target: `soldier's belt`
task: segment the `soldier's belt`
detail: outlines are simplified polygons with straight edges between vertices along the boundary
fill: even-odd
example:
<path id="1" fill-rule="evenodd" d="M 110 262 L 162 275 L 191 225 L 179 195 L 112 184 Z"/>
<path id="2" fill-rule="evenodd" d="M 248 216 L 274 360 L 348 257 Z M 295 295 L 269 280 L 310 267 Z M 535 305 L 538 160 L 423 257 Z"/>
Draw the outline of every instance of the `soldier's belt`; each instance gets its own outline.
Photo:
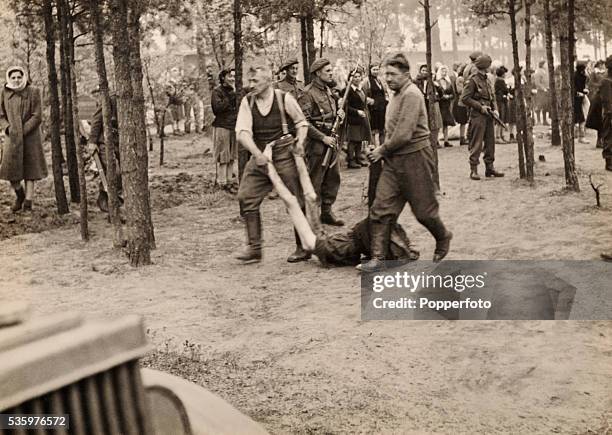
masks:
<path id="1" fill-rule="evenodd" d="M 327 134 L 329 134 L 333 128 L 333 124 L 334 123 L 330 122 L 313 121 L 313 125 L 318 129 Z"/>

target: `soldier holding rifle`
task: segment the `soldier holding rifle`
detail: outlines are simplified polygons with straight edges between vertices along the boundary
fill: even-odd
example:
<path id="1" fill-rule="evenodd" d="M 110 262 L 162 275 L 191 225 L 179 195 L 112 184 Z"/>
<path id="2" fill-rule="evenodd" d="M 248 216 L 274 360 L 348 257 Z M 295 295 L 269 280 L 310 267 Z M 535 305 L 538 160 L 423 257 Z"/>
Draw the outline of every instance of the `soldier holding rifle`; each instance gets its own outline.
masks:
<path id="1" fill-rule="evenodd" d="M 310 123 L 306 148 L 308 167 L 313 186 L 321 204 L 321 223 L 336 226 L 341 226 L 345 224 L 333 214 L 332 207 L 336 199 L 340 185 L 340 175 L 338 165 L 331 161 L 324 162 L 328 150 L 337 148 L 337 141 L 333 129 L 338 112 L 343 113 L 337 110 L 336 101 L 331 93 L 330 86 L 333 82 L 332 67 L 328 59 L 322 58 L 314 61 L 310 67 L 310 72 L 314 76 L 313 80 L 305 89 L 299 100 L 302 109 L 307 119 Z"/>
<path id="2" fill-rule="evenodd" d="M 490 56 L 482 55 L 473 63 L 477 70 L 468 80 L 461 97 L 461 102 L 470 109 L 470 119 L 471 131 L 469 148 L 470 154 L 469 160 L 471 169 L 470 176 L 471 180 L 481 180 L 477 170 L 484 143 L 484 160 L 486 168 L 485 177 L 504 177 L 503 173 L 496 171 L 493 164 L 495 159 L 495 141 L 494 122 L 500 118 L 496 106 L 495 95 L 487 77 L 487 71 L 492 62 Z"/>

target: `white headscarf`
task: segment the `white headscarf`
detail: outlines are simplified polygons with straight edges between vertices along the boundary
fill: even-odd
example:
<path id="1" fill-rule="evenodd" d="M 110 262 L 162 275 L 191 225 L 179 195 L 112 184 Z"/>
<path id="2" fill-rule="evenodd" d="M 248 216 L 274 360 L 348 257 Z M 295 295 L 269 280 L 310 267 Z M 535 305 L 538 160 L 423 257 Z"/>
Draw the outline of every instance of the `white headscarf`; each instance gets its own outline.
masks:
<path id="1" fill-rule="evenodd" d="M 20 66 L 12 66 L 7 69 L 6 76 L 6 87 L 15 91 L 19 91 L 24 90 L 27 85 L 28 81 L 28 77 L 26 72 L 25 69 Z M 12 87 L 10 83 L 9 77 L 11 73 L 17 71 L 18 71 L 22 73 L 23 77 L 21 84 L 19 87 Z"/>

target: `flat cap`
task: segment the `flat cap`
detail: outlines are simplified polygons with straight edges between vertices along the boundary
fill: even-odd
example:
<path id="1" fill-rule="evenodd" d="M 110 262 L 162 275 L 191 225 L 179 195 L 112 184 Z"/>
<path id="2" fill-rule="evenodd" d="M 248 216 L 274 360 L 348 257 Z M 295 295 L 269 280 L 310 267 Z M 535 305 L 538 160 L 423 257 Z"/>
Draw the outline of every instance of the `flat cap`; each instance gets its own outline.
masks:
<path id="1" fill-rule="evenodd" d="M 484 69 L 489 68 L 492 62 L 492 60 L 490 56 L 486 55 L 482 55 L 477 58 L 475 62 L 475 66 L 479 69 Z"/>
<path id="2" fill-rule="evenodd" d="M 612 69 L 612 55 L 611 55 L 609 56 L 608 56 L 605 62 L 605 65 L 607 69 Z"/>
<path id="3" fill-rule="evenodd" d="M 479 57 L 483 55 L 483 53 L 479 51 L 473 51 L 469 56 L 469 57 L 472 61 L 476 61 Z"/>
<path id="4" fill-rule="evenodd" d="M 328 59 L 324 58 L 319 58 L 312 63 L 309 70 L 310 73 L 314 73 L 324 67 L 330 64 L 331 63 Z"/>
<path id="5" fill-rule="evenodd" d="M 283 63 L 279 69 L 279 73 L 281 71 L 283 71 L 292 66 L 296 64 L 298 64 L 298 60 L 295 58 L 290 58 Z"/>
<path id="6" fill-rule="evenodd" d="M 400 66 L 406 69 L 409 69 L 410 67 L 409 61 L 407 56 L 402 52 L 396 52 L 387 57 L 384 62 L 384 65 L 393 65 Z"/>

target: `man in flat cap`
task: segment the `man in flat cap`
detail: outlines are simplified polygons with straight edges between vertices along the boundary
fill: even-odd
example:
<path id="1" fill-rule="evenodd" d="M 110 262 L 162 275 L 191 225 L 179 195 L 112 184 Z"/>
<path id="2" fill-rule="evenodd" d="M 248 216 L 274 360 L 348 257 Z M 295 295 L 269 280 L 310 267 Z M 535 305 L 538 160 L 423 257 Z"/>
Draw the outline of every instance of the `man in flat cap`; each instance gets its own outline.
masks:
<path id="1" fill-rule="evenodd" d="M 374 201 L 369 211 L 371 246 L 371 260 L 361 266 L 361 272 L 374 272 L 385 268 L 385 260 L 389 258 L 390 235 L 394 225 L 405 206 L 408 202 L 415 217 L 432 235 L 436 241 L 433 262 L 440 262 L 449 252 L 452 233 L 446 228 L 439 215 L 439 206 L 432 174 L 434 163 L 434 152 L 431 146 L 426 105 L 423 94 L 410 78 L 410 66 L 405 54 L 398 52 L 385 60 L 385 79 L 393 95 L 387 107 L 385 125 L 386 136 L 384 143 L 369 154 L 368 158 L 374 163 L 384 159 L 382 172 L 378 181 Z"/>
<path id="2" fill-rule="evenodd" d="M 279 72 L 284 71 L 286 73 L 284 78 L 276 83 L 276 88 L 291 94 L 296 100 L 299 98 L 304 91 L 304 86 L 303 82 L 297 79 L 299 69 L 297 59 L 292 58 L 281 65 Z"/>
<path id="3" fill-rule="evenodd" d="M 330 89 L 333 79 L 333 69 L 328 59 L 322 58 L 314 61 L 310 67 L 312 82 L 306 86 L 298 101 L 309 123 L 308 135 L 305 149 L 310 178 L 321 205 L 321 223 L 336 226 L 341 226 L 345 223 L 333 214 L 332 207 L 336 199 L 340 185 L 339 164 L 322 166 L 327 148 L 336 146 L 336 140 L 332 135 L 332 128 L 338 112 L 335 99 Z"/>
<path id="4" fill-rule="evenodd" d="M 479 71 L 469 78 L 461 96 L 461 100 L 466 107 L 470 108 L 470 119 L 471 131 L 469 148 L 470 154 L 469 160 L 471 169 L 470 176 L 471 180 L 481 180 L 477 170 L 484 143 L 484 160 L 486 168 L 485 177 L 504 177 L 503 173 L 496 171 L 494 167 L 495 151 L 494 115 L 498 116 L 494 92 L 487 76 L 487 72 L 492 62 L 491 58 L 487 55 L 481 55 L 474 64 Z"/>

